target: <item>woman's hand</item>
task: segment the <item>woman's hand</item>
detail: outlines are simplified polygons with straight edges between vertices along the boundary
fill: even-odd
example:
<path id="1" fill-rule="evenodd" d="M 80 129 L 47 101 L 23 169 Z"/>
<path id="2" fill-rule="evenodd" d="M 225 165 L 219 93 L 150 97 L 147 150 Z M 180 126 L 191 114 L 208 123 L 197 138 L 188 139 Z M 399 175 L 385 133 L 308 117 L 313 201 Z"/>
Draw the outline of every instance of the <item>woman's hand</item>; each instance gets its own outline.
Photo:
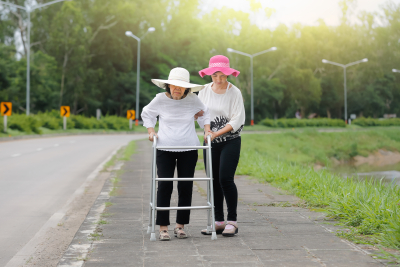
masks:
<path id="1" fill-rule="evenodd" d="M 156 136 L 158 139 L 158 135 L 154 132 L 150 132 L 152 133 L 149 133 L 149 141 L 153 142 L 153 140 L 154 138 L 152 137 Z"/>
<path id="2" fill-rule="evenodd" d="M 149 141 L 153 142 L 151 141 L 153 141 L 153 138 L 155 135 L 158 139 L 158 136 L 155 132 L 154 128 L 150 127 L 146 130 L 148 130 L 149 137 Z"/>
<path id="3" fill-rule="evenodd" d="M 214 132 L 210 131 L 206 131 L 204 137 L 205 143 L 207 143 L 207 136 L 210 136 L 211 137 L 211 141 L 213 141 L 218 135 Z"/>
<path id="4" fill-rule="evenodd" d="M 195 120 L 199 119 L 198 118 L 198 117 L 202 117 L 204 113 L 204 111 L 202 110 L 200 111 L 194 115 Z"/>

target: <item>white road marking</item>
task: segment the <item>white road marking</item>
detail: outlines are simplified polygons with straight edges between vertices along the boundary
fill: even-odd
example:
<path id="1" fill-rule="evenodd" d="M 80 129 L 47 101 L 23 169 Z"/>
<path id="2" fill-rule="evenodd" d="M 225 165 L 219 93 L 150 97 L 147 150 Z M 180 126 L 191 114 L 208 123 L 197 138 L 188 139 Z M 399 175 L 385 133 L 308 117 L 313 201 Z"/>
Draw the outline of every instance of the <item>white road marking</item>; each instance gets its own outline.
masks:
<path id="1" fill-rule="evenodd" d="M 44 235 L 49 228 L 55 228 L 60 221 L 65 215 L 65 214 L 70 208 L 71 203 L 80 196 L 84 194 L 85 189 L 104 167 L 104 166 L 117 152 L 122 146 L 120 146 L 112 152 L 86 179 L 82 185 L 73 193 L 61 209 L 57 212 L 53 214 L 50 218 L 41 228 L 29 242 L 17 253 L 14 256 L 7 264 L 6 267 L 12 267 L 21 266 L 26 263 L 26 258 L 34 253 L 36 249 L 36 247 L 39 243 L 40 237 Z M 72 245 L 69 249 L 82 251 L 82 257 L 86 257 L 88 251 L 89 251 L 90 245 L 85 245 L 78 246 L 80 245 Z M 104 211 L 105 205 L 103 204 L 96 213 L 95 221 L 98 221 L 100 217 L 100 214 Z M 75 266 L 82 266 L 85 261 L 78 261 Z M 85 251 L 87 253 L 83 255 Z M 110 186 L 110 191 L 112 189 Z"/>
<path id="2" fill-rule="evenodd" d="M 59 146 L 59 144 L 54 144 L 55 147 Z"/>
<path id="3" fill-rule="evenodd" d="M 14 154 L 10 157 L 17 157 L 21 155 L 22 154 Z"/>
<path id="4" fill-rule="evenodd" d="M 39 151 L 43 150 L 43 148 L 38 148 L 35 150 Z"/>
<path id="5" fill-rule="evenodd" d="M 70 144 L 77 142 L 74 140 L 69 142 L 72 143 Z"/>

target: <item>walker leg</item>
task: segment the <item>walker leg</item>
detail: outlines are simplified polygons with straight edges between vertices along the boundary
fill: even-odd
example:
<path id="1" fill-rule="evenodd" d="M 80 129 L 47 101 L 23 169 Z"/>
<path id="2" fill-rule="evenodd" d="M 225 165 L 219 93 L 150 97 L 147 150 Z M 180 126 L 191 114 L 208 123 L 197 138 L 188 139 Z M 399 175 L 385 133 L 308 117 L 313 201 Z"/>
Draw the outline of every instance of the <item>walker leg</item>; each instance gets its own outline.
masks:
<path id="1" fill-rule="evenodd" d="M 156 241 L 155 233 L 153 233 L 155 232 L 151 233 L 150 241 Z"/>
<path id="2" fill-rule="evenodd" d="M 212 235 L 211 240 L 216 240 L 217 238 L 216 232 L 214 232 L 216 231 L 212 232 Z"/>

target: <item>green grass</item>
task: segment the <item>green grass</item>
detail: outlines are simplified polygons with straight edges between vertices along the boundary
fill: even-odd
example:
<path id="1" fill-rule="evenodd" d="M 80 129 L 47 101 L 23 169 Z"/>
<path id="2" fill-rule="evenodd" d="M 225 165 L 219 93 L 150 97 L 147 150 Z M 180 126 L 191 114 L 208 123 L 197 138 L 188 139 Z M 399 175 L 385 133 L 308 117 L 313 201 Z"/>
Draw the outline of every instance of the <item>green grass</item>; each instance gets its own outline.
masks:
<path id="1" fill-rule="evenodd" d="M 292 193 L 304 200 L 306 205 L 312 208 L 317 208 L 327 212 L 329 216 L 337 220 L 343 225 L 350 229 L 350 234 L 341 235 L 355 242 L 378 244 L 391 248 L 400 249 L 400 188 L 396 186 L 389 186 L 378 180 L 369 180 L 345 179 L 326 170 L 320 171 L 314 171 L 312 167 L 314 163 L 322 163 L 329 166 L 331 162 L 330 158 L 349 159 L 356 155 L 365 155 L 378 149 L 400 150 L 400 137 L 397 130 L 374 131 L 358 132 L 319 133 L 315 131 L 307 131 L 300 133 L 287 133 L 272 135 L 260 134 L 242 135 L 242 149 L 240 161 L 237 171 L 238 175 L 247 175 L 258 178 L 262 182 L 268 182 Z"/>
<path id="2" fill-rule="evenodd" d="M 316 163 L 326 166 L 330 166 L 332 162 L 332 158 L 339 160 L 348 160 L 357 155 L 366 156 L 370 153 L 379 149 L 400 151 L 400 135 L 398 129 L 385 129 L 387 130 L 353 131 L 325 133 L 321 133 L 315 130 L 307 130 L 300 132 L 288 132 L 277 134 L 260 134 L 242 135 L 242 153 L 252 152 L 269 159 L 311 166 Z"/>

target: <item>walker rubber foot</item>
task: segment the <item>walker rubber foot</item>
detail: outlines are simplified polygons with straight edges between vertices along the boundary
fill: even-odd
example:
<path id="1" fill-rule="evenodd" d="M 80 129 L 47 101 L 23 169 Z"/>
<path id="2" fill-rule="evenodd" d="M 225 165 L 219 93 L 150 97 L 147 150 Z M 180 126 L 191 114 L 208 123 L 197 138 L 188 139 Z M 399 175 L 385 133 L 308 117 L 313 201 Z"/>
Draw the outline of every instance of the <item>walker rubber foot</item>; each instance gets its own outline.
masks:
<path id="1" fill-rule="evenodd" d="M 156 241 L 155 233 L 151 233 L 150 241 Z"/>
<path id="2" fill-rule="evenodd" d="M 149 226 L 148 225 L 147 234 L 150 234 L 151 232 L 151 227 Z"/>
<path id="3" fill-rule="evenodd" d="M 212 235 L 211 240 L 216 240 L 217 239 L 217 235 L 216 232 L 212 232 Z"/>

